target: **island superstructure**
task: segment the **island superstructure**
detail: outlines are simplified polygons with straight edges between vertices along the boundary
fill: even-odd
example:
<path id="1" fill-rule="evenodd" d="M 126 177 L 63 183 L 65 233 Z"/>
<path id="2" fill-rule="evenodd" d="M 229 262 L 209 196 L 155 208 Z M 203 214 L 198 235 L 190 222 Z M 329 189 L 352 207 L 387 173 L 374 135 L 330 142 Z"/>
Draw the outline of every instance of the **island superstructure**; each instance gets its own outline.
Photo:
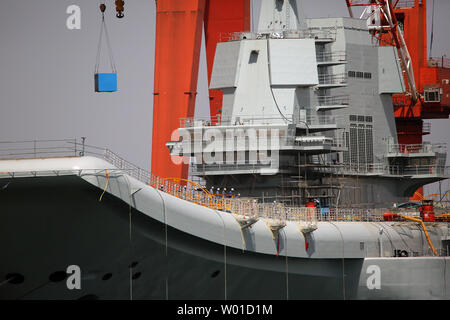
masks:
<path id="1" fill-rule="evenodd" d="M 257 32 L 231 34 L 231 40 L 217 45 L 210 88 L 223 91 L 222 113 L 215 119 L 181 119 L 179 133 L 182 138 L 181 142 L 171 141 L 167 143 L 173 156 L 197 157 L 190 174 L 206 179 L 207 188 L 236 189 L 242 195 L 274 200 L 278 199 L 291 204 L 304 204 L 315 199 L 325 206 L 368 207 L 384 207 L 389 204 L 406 202 L 419 187 L 445 178 L 446 145 L 425 143 L 408 145 L 398 143 L 392 95 L 406 90 L 396 47 L 374 45 L 365 20 L 341 18 L 303 19 L 293 1 L 274 2 L 263 2 Z"/>

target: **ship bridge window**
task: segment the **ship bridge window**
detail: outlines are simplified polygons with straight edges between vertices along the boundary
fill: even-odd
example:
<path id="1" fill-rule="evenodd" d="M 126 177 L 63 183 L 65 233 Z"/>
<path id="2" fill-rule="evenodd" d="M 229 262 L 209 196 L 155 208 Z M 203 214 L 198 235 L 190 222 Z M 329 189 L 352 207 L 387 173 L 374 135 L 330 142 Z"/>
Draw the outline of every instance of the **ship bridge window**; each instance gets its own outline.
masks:
<path id="1" fill-rule="evenodd" d="M 364 78 L 364 73 L 359 71 L 357 72 L 356 73 L 356 77 L 359 78 Z"/>
<path id="2" fill-rule="evenodd" d="M 259 51 L 260 50 L 252 50 L 250 54 L 249 60 L 249 64 L 256 63 L 258 59 Z"/>
<path id="3" fill-rule="evenodd" d="M 364 78 L 367 79 L 371 79 L 371 75 L 372 76 L 370 72 L 364 72 Z"/>

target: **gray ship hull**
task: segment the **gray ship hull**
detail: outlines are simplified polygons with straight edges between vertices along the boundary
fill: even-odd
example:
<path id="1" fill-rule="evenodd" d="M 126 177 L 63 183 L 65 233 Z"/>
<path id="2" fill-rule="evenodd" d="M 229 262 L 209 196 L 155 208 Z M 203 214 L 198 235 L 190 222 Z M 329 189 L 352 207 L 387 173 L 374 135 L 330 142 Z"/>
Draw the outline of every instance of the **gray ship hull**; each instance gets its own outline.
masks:
<path id="1" fill-rule="evenodd" d="M 97 297 L 101 299 L 268 299 L 330 298 L 335 299 L 356 297 L 356 292 L 362 260 L 354 259 L 343 261 L 332 259 L 327 260 L 289 259 L 287 267 L 304 269 L 303 275 L 257 269 L 257 265 L 273 266 L 275 270 L 286 270 L 286 258 L 248 252 L 215 244 L 166 226 L 133 209 L 131 211 L 131 227 L 129 205 L 107 193 L 99 203 L 100 190 L 74 175 L 64 177 L 15 179 L 1 194 L 1 223 L 0 239 L 4 253 L 0 275 L 4 280 L 7 274 L 21 274 L 25 278 L 21 284 L 7 283 L 0 286 L 0 299 L 76 299 L 82 297 Z M 67 288 L 66 279 L 61 276 L 68 266 L 74 264 L 80 266 L 82 278 L 80 290 Z M 342 279 L 343 267 L 353 271 L 352 281 L 346 281 L 345 289 Z"/>
<path id="2" fill-rule="evenodd" d="M 448 291 L 450 270 L 447 258 L 344 258 L 316 259 L 280 256 L 259 253 L 218 244 L 179 230 L 141 213 L 127 203 L 108 193 L 99 201 L 102 190 L 77 176 L 16 178 L 0 191 L 0 240 L 2 253 L 0 299 L 225 299 L 449 299 Z M 367 265 L 382 265 L 383 274 L 381 289 L 368 289 Z M 66 282 L 69 276 L 65 271 L 69 265 L 78 265 L 81 270 L 81 289 L 69 290 Z"/>

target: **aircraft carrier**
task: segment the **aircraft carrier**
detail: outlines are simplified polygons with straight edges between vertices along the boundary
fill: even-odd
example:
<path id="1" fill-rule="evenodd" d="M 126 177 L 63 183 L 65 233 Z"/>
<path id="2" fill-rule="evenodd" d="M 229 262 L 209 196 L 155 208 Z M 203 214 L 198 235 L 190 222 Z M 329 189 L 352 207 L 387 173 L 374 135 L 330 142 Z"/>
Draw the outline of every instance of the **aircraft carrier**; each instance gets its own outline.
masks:
<path id="1" fill-rule="evenodd" d="M 22 141 L 2 142 L 0 148 L 0 240 L 2 253 L 0 299 L 398 299 L 450 299 L 449 213 L 445 202 L 409 201 L 418 188 L 450 177 L 446 164 L 446 144 L 405 144 L 399 143 L 393 95 L 410 90 L 412 84 L 405 84 L 404 54 L 394 47 L 374 45 L 369 20 L 352 18 L 305 19 L 294 1 L 263 1 L 256 32 L 231 33 L 228 40 L 217 44 L 210 87 L 224 93 L 220 116 L 204 119 L 182 118 L 177 132 L 166 144 L 174 163 L 190 162 L 190 178 L 161 177 L 133 165 L 111 151 L 74 140 Z"/>

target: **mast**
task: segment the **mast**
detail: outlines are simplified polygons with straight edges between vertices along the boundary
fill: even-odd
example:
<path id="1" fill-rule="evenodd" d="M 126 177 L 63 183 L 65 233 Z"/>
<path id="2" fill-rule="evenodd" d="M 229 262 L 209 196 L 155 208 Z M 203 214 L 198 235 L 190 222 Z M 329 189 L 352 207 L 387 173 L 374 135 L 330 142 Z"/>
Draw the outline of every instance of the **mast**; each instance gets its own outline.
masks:
<path id="1" fill-rule="evenodd" d="M 261 2 L 261 8 L 258 25 L 258 32 L 265 33 L 273 33 L 294 30 L 306 29 L 306 22 L 301 10 L 301 0 L 267 0 Z"/>

